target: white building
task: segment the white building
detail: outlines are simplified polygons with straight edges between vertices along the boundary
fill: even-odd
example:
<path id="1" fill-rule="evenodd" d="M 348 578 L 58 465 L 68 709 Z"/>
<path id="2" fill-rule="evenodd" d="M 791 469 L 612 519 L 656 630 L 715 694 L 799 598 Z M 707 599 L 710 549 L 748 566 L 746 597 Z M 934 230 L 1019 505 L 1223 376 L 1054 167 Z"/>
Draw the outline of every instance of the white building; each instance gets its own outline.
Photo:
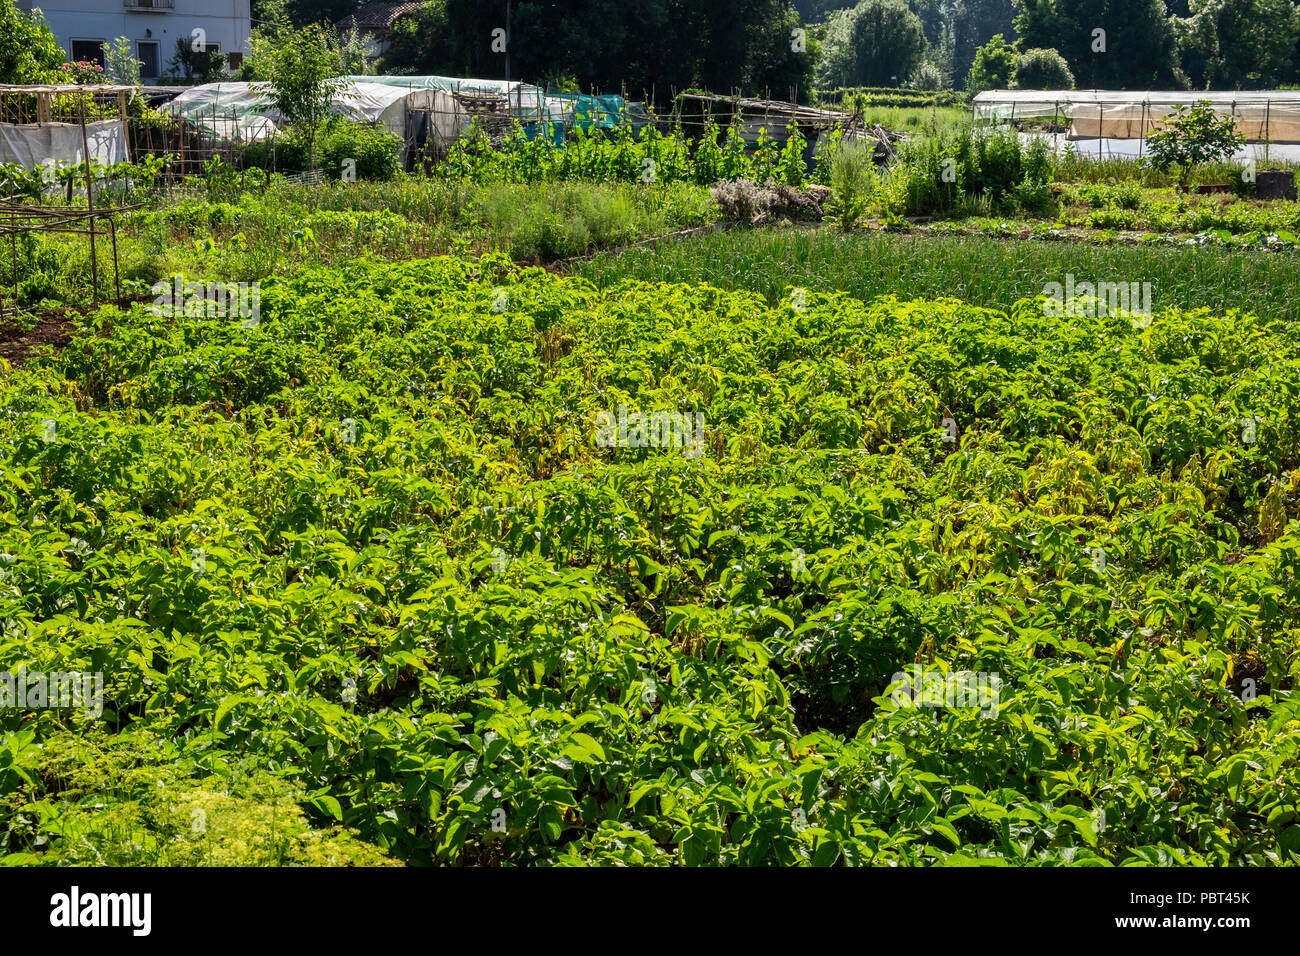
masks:
<path id="1" fill-rule="evenodd" d="M 359 33 L 365 40 L 367 58 L 373 60 L 387 51 L 393 40 L 395 26 L 399 20 L 417 15 L 424 3 L 399 0 L 374 0 L 335 24 L 340 37 L 345 37 L 354 32 Z"/>
<path id="2" fill-rule="evenodd" d="M 250 0 L 16 0 L 18 8 L 25 11 L 40 9 L 70 61 L 93 60 L 104 65 L 104 46 L 119 37 L 128 37 L 142 65 L 141 78 L 151 83 L 166 71 L 176 53 L 178 40 L 183 40 L 194 50 L 226 54 L 232 71 L 242 66 L 251 28 Z"/>

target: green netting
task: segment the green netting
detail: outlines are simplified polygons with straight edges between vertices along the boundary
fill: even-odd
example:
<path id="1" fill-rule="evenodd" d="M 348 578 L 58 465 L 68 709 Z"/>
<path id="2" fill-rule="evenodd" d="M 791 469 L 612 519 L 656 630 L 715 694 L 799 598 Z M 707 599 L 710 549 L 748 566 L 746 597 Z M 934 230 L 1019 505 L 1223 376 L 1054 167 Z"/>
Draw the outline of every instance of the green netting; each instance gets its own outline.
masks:
<path id="1" fill-rule="evenodd" d="M 651 122 L 643 104 L 630 102 L 619 95 L 592 95 L 577 93 L 552 93 L 546 95 L 546 103 L 553 120 L 561 123 L 565 129 L 587 132 L 592 129 L 611 130 L 623 123 L 639 129 Z"/>
<path id="2" fill-rule="evenodd" d="M 593 127 L 601 129 L 614 129 L 619 123 L 624 102 L 622 96 L 595 96 L 575 93 L 549 94 L 548 103 L 558 101 L 565 105 L 566 125 L 586 132 Z"/>

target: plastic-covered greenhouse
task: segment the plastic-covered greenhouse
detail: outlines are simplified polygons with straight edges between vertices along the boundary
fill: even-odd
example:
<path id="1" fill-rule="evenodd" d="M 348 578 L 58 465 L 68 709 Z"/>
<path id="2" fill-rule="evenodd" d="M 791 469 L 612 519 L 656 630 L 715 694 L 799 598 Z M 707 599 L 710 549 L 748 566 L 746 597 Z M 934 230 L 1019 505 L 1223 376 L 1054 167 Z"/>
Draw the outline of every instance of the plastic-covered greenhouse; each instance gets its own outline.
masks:
<path id="1" fill-rule="evenodd" d="M 559 144 L 569 130 L 611 129 L 623 122 L 639 128 L 651 121 L 641 104 L 629 104 L 620 96 L 592 96 L 580 94 L 547 94 L 539 87 L 516 81 L 470 79 L 436 76 L 346 76 L 332 100 L 333 112 L 354 121 L 385 126 L 404 141 L 404 159 L 429 144 L 445 147 L 476 122 L 495 138 L 505 136 L 517 121 L 529 138 L 544 136 Z M 285 122 L 262 85 L 243 82 L 217 82 L 190 88 L 162 107 L 221 142 L 254 142 L 272 137 Z"/>
<path id="2" fill-rule="evenodd" d="M 369 80 L 345 83 L 332 95 L 332 112 L 355 122 L 385 127 L 402 141 L 402 159 L 405 163 L 426 147 L 440 147 L 455 141 L 474 119 L 453 94 L 439 89 L 390 85 Z M 258 85 L 241 82 L 224 82 L 201 85 L 187 90 L 162 107 L 213 138 L 218 143 L 248 143 L 271 138 L 285 123 L 268 94 Z M 504 106 L 504 98 L 494 98 L 496 106 Z"/>
<path id="3" fill-rule="evenodd" d="M 591 95 L 575 93 L 546 93 L 539 87 L 517 81 L 470 79 L 439 76 L 352 76 L 344 78 L 351 82 L 377 82 L 391 87 L 434 89 L 448 93 L 462 100 L 475 97 L 496 97 L 505 99 L 507 115 L 517 120 L 531 138 L 550 126 L 550 138 L 562 141 L 564 132 L 577 129 L 585 132 L 593 128 L 609 130 L 624 122 L 639 128 L 650 121 L 642 105 L 629 103 L 620 95 Z"/>
<path id="4" fill-rule="evenodd" d="M 1163 127 L 1165 118 L 1178 107 L 1208 101 L 1218 114 L 1235 117 L 1239 129 L 1249 142 L 1300 143 L 1300 90 L 1244 91 L 1181 91 L 993 90 L 980 93 L 972 101 L 973 118 L 990 122 L 1013 122 L 1018 120 L 1051 119 L 1070 125 L 1070 138 L 1142 139 Z"/>
<path id="5" fill-rule="evenodd" d="M 391 87 L 412 90 L 422 89 L 440 91 L 461 98 L 471 97 L 504 98 L 508 114 L 523 124 L 545 122 L 551 118 L 547 109 L 545 92 L 539 87 L 517 81 L 493 80 L 426 75 L 422 76 L 372 76 L 354 75 L 341 78 L 350 83 L 376 83 Z"/>
<path id="6" fill-rule="evenodd" d="M 278 128 L 268 114 L 275 113 L 270 97 L 256 92 L 251 84 L 244 82 L 207 83 L 189 89 L 162 106 L 162 110 L 183 118 L 193 125 L 204 129 L 221 140 L 248 142 L 264 139 L 274 134 Z"/>
<path id="7" fill-rule="evenodd" d="M 357 122 L 381 123 L 400 136 L 407 136 L 406 118 L 409 113 L 430 115 L 437 133 L 445 140 L 452 140 L 473 120 L 476 105 L 496 108 L 501 117 L 515 119 L 526 125 L 552 120 L 543 90 L 525 83 L 430 76 L 348 76 L 333 98 L 333 111 Z M 219 82 L 192 87 L 162 107 L 223 140 L 254 141 L 273 135 L 283 120 L 260 85 L 243 82 Z"/>

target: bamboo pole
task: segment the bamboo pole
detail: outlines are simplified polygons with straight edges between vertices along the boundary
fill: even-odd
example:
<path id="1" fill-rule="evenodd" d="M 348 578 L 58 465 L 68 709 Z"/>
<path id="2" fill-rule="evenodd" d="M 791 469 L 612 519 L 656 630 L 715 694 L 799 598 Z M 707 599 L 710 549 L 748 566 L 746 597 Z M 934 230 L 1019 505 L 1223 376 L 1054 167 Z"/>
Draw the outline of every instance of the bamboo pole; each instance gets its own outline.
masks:
<path id="1" fill-rule="evenodd" d="M 98 274 L 95 236 L 92 175 L 85 118 L 85 96 L 84 92 L 78 101 L 79 122 L 83 144 L 83 159 L 86 172 L 87 202 L 87 209 L 90 214 L 89 219 L 89 228 L 92 274 L 92 303 L 98 306 Z"/>
<path id="2" fill-rule="evenodd" d="M 114 272 L 114 280 L 115 296 L 120 304 L 122 297 L 119 261 L 116 238 L 116 225 L 111 215 L 108 219 L 112 249 Z"/>
<path id="3" fill-rule="evenodd" d="M 1270 118 L 1271 108 L 1271 98 L 1266 99 L 1266 113 L 1264 131 L 1265 155 L 1265 162 L 1269 161 L 1271 146 Z"/>
<path id="4" fill-rule="evenodd" d="M 16 245 L 16 228 L 11 234 L 12 273 L 15 285 L 15 310 L 18 306 L 17 295 L 17 279 L 18 265 Z M 0 320 L 3 320 L 4 315 L 3 296 L 0 294 Z M 11 221 L 16 221 L 16 213 L 11 211 Z"/>
<path id="5" fill-rule="evenodd" d="M 122 127 L 128 163 L 132 160 L 132 156 L 130 146 L 130 135 L 127 121 L 126 92 L 120 90 L 117 94 L 117 98 L 119 113 L 119 119 Z"/>
<path id="6" fill-rule="evenodd" d="M 19 285 L 17 263 L 18 263 L 16 246 L 17 226 L 17 208 L 16 206 L 11 209 L 11 253 L 13 257 L 13 282 L 15 307 L 17 309 Z"/>
<path id="7" fill-rule="evenodd" d="M 1143 158 L 1144 151 L 1146 118 L 1149 105 L 1149 101 L 1144 99 L 1140 123 L 1139 152 L 1139 161 Z"/>

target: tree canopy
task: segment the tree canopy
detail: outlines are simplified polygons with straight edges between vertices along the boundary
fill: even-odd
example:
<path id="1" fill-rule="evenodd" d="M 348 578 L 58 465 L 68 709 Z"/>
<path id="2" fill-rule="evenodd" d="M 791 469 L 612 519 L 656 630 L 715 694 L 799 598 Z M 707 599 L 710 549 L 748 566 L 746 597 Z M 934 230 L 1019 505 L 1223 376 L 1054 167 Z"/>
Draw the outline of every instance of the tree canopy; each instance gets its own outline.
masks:
<path id="1" fill-rule="evenodd" d="M 1027 50 L 1017 57 L 1012 75 L 1012 86 L 1019 89 L 1049 90 L 1072 89 L 1074 85 L 1074 78 L 1064 58 L 1055 50 L 1036 48 Z"/>
<path id="2" fill-rule="evenodd" d="M 1016 63 L 1016 56 L 1014 47 L 1006 42 L 1002 34 L 996 34 L 977 51 L 967 81 L 969 91 L 974 94 L 990 89 L 1003 89 L 1009 87 Z"/>
<path id="3" fill-rule="evenodd" d="M 815 80 L 819 86 L 904 85 L 930 86 L 948 82 L 973 88 L 1011 84 L 1015 61 L 1039 50 L 1057 52 L 1066 69 L 1042 52 L 1024 60 L 1025 82 L 1048 82 L 1032 71 L 1098 88 L 1266 88 L 1300 81 L 1300 0 L 637 0 L 429 0 L 394 24 L 392 41 L 376 68 L 383 73 L 431 73 L 498 78 L 510 77 L 537 83 L 650 96 L 664 103 L 676 92 L 689 87 L 806 98 Z M 298 27 L 315 22 L 330 26 L 365 5 L 364 0 L 253 0 L 253 17 L 259 24 L 282 19 Z M 15 62 L 33 51 L 36 60 L 58 66 L 64 56 L 51 36 L 43 46 L 18 39 L 4 44 L 0 67 L 16 70 Z M 3 22 L 12 36 L 17 14 L 10 9 Z M 504 32 L 510 6 L 510 35 Z M 976 71 L 979 50 L 987 50 Z M 1002 46 L 987 46 L 999 35 Z"/>
<path id="4" fill-rule="evenodd" d="M 25 84 L 55 82 L 59 77 L 59 72 L 67 57 L 38 9 L 29 14 L 19 10 L 12 0 L 0 0 L 0 83 L 13 84 Z"/>
<path id="5" fill-rule="evenodd" d="M 512 0 L 508 47 L 511 77 L 540 82 L 564 76 L 583 89 L 626 90 L 632 95 L 651 94 L 665 102 L 675 89 L 697 87 L 785 97 L 793 89 L 805 96 L 811 85 L 816 42 L 805 34 L 800 19 L 788 0 L 640 0 L 634 5 L 621 0 Z M 395 41 L 380 65 L 387 72 L 430 73 L 505 78 L 506 59 L 492 31 L 505 28 L 505 0 L 430 0 L 414 16 L 395 26 Z"/>
<path id="6" fill-rule="evenodd" d="M 1125 89 L 1164 88 L 1181 85 L 1173 26 L 1162 0 L 1016 0 L 1017 10 L 1015 25 L 1022 48 L 1055 49 L 1063 56 L 1077 82 L 1085 87 Z"/>
<path id="7" fill-rule="evenodd" d="M 1213 89 L 1264 88 L 1276 86 L 1293 76 L 1297 58 L 1297 40 L 1300 36 L 1300 10 L 1292 0 L 1192 0 L 1189 6 L 1190 16 L 1178 19 L 1176 26 L 1183 66 L 1195 88 Z"/>
<path id="8" fill-rule="evenodd" d="M 895 86 L 908 79 L 920 64 L 928 47 L 922 21 L 902 0 L 863 0 L 853 8 L 834 15 L 826 30 L 822 65 L 817 75 L 822 87 Z"/>

